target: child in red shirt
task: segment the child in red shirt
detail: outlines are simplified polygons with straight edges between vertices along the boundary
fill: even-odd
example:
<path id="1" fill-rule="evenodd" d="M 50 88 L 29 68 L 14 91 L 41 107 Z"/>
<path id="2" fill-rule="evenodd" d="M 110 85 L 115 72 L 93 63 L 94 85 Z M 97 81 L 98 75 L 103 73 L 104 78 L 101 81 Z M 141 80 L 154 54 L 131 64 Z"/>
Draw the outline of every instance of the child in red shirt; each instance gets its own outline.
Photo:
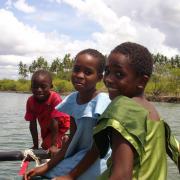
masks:
<path id="1" fill-rule="evenodd" d="M 55 109 L 55 106 L 59 104 L 62 100 L 60 96 L 55 92 L 51 91 L 52 86 L 53 87 L 52 83 L 52 79 L 51 75 L 48 71 L 44 70 L 38 70 L 32 75 L 31 82 L 31 88 L 33 95 L 29 97 L 27 101 L 26 108 L 25 120 L 30 122 L 29 128 L 32 136 L 33 142 L 33 149 L 38 149 L 39 147 L 37 121 L 37 119 L 40 127 L 42 142 L 41 147 L 46 150 L 49 149 L 50 153 L 52 154 L 56 153 L 59 148 L 61 148 L 63 136 L 64 136 L 66 131 L 69 129 L 70 123 L 70 117 L 66 114 L 60 112 Z"/>

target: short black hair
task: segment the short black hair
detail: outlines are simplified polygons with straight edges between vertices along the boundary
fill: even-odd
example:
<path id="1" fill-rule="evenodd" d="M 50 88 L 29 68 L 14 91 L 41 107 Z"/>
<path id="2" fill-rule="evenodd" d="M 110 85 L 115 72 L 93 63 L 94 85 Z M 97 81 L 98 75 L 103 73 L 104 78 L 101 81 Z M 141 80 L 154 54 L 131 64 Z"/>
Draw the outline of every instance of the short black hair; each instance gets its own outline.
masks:
<path id="1" fill-rule="evenodd" d="M 105 56 L 97 50 L 88 48 L 89 49 L 85 49 L 81 51 L 76 55 L 75 60 L 77 59 L 79 55 L 86 54 L 88 54 L 94 57 L 99 61 L 99 65 L 97 70 L 99 71 L 97 72 L 102 74 L 104 72 L 105 64 Z"/>
<path id="2" fill-rule="evenodd" d="M 38 69 L 40 70 L 35 71 L 33 74 L 31 78 L 31 82 L 35 80 L 37 77 L 42 75 L 43 76 L 44 76 L 48 78 L 51 84 L 52 84 L 52 76 L 50 72 L 46 70 L 42 69 Z"/>
<path id="3" fill-rule="evenodd" d="M 129 62 L 130 64 L 138 75 L 147 75 L 150 77 L 152 73 L 153 67 L 153 59 L 152 55 L 147 48 L 139 44 L 131 42 L 124 42 L 116 47 L 110 52 L 113 53 L 121 53 L 127 56 L 130 62 Z"/>

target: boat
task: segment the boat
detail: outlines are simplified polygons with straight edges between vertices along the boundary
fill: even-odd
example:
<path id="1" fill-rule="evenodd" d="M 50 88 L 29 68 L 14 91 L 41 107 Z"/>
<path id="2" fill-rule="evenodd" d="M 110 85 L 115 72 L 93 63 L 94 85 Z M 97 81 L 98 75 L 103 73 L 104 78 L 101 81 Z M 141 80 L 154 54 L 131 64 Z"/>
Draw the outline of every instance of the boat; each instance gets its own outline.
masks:
<path id="1" fill-rule="evenodd" d="M 29 149 L 24 151 L 0 151 L 0 161 L 16 161 L 20 160 L 21 161 L 28 155 L 28 150 L 30 152 L 32 151 L 32 153 L 40 159 L 49 159 L 50 157 L 49 153 L 48 152 L 48 151 L 42 149 L 38 149 L 34 150 L 33 149 Z M 30 160 L 33 160 L 33 158 L 30 158 Z"/>
<path id="2" fill-rule="evenodd" d="M 47 150 L 39 149 L 33 150 L 35 149 L 27 149 L 24 151 L 0 151 L 0 161 L 22 161 L 21 164 L 20 170 L 19 171 L 18 176 L 23 176 L 24 174 L 27 170 L 30 162 L 33 161 L 35 162 L 36 166 L 39 166 L 42 162 L 43 164 L 45 159 L 46 160 L 50 159 L 50 155 Z"/>

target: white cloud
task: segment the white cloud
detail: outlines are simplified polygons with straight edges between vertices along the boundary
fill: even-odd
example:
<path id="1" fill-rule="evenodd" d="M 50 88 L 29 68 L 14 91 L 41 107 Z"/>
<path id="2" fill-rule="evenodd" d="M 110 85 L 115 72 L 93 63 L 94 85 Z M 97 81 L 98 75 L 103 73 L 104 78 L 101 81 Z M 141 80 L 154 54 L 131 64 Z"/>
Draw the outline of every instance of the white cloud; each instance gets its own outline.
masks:
<path id="1" fill-rule="evenodd" d="M 0 66 L 0 75 L 1 79 L 17 79 L 18 69 L 14 66 Z"/>
<path id="2" fill-rule="evenodd" d="M 73 8 L 79 19 L 81 18 L 89 20 L 98 24 L 101 30 L 94 29 L 87 39 L 82 41 L 73 37 L 63 34 L 58 34 L 56 30 L 52 27 L 52 31 L 48 33 L 38 30 L 36 26 L 32 27 L 27 23 L 20 22 L 12 12 L 2 9 L 0 11 L 0 32 L 1 36 L 0 43 L 0 64 L 7 68 L 8 65 L 16 66 L 16 72 L 17 70 L 17 64 L 22 60 L 23 62 L 28 64 L 39 56 L 42 56 L 49 60 L 51 60 L 56 57 L 61 57 L 65 55 L 65 53 L 70 53 L 74 56 L 78 51 L 89 47 L 97 49 L 107 54 L 113 48 L 117 45 L 125 41 L 133 41 L 147 46 L 150 51 L 154 53 L 160 52 L 167 56 L 171 56 L 180 53 L 180 36 L 179 32 L 180 22 L 180 4 L 179 0 L 165 0 L 167 1 L 157 0 L 152 1 L 148 0 L 134 0 L 130 1 L 124 0 L 72 0 L 46 0 L 46 3 L 59 3 L 59 8 L 64 3 Z M 22 10 L 27 8 L 22 7 L 32 7 L 24 0 L 14 1 L 8 0 L 6 4 L 9 8 L 13 5 Z M 51 22 L 58 17 L 56 13 L 60 13 L 62 11 L 56 11 L 50 16 L 46 15 L 41 17 L 43 12 L 38 10 L 33 16 L 44 18 L 48 18 L 44 23 Z M 68 29 L 72 29 L 72 33 L 76 27 L 70 24 Z M 13 68 L 8 67 L 10 70 L 14 78 Z M 78 20 L 75 19 L 73 23 L 78 24 Z M 36 9 L 34 6 L 34 10 L 26 11 L 27 12 L 32 12 Z M 28 18 L 32 18 L 31 14 L 29 14 Z M 0 73 L 0 78 L 2 78 L 2 73 Z M 47 14 L 51 12 L 46 11 Z M 68 17 L 71 19 L 75 17 Z"/>
<path id="3" fill-rule="evenodd" d="M 79 13 L 88 17 L 92 19 L 99 24 L 102 28 L 102 32 L 94 32 L 93 35 L 94 41 L 96 41 L 98 47 L 103 51 L 107 52 L 118 44 L 119 44 L 125 41 L 133 41 L 141 43 L 146 46 L 155 53 L 160 52 L 168 56 L 171 56 L 179 52 L 177 48 L 170 47 L 166 42 L 168 37 L 166 35 L 161 29 L 153 25 L 153 21 L 149 23 L 148 19 L 153 16 L 153 19 L 161 18 L 160 14 L 162 16 L 160 5 L 162 5 L 162 0 L 151 1 L 147 0 L 145 4 L 143 0 L 130 1 L 132 2 L 124 0 L 120 1 L 116 0 L 98 0 L 100 1 L 92 0 L 72 0 L 74 1 L 68 0 L 63 1 L 67 3 L 73 7 L 76 8 Z M 154 13 L 160 16 L 156 17 L 155 18 L 154 14 Z M 172 24 L 172 17 L 171 22 Z"/>
<path id="4" fill-rule="evenodd" d="M 179 32 L 180 22 L 180 1 L 178 0 L 165 0 L 167 1 L 159 0 L 150 1 L 152 0 L 134 0 L 130 1 L 122 0 L 121 1 L 115 0 L 104 0 L 104 1 L 119 17 L 124 16 L 129 16 L 132 20 L 132 21 L 140 24 L 141 26 L 146 27 L 150 27 L 153 29 L 158 29 L 159 32 L 164 34 L 165 38 L 162 43 L 169 48 L 176 48 L 180 50 L 180 36 Z"/>
<path id="5" fill-rule="evenodd" d="M 12 12 L 0 8 L 0 32 L 1 36 L 0 45 L 0 65 L 2 65 L 6 68 L 8 64 L 15 66 L 17 72 L 17 66 L 20 61 L 23 61 L 23 63 L 29 64 L 38 57 L 41 56 L 45 57 L 48 60 L 52 60 L 57 57 L 63 57 L 66 53 L 70 53 L 74 55 L 79 51 L 84 48 L 86 43 L 86 47 L 94 46 L 91 41 L 84 41 L 82 42 L 78 40 L 74 41 L 69 37 L 65 35 L 60 35 L 56 32 L 46 33 L 41 32 L 36 29 L 36 27 L 31 27 L 22 23 L 16 18 Z M 3 78 L 5 76 L 0 72 L 0 78 Z M 13 67 L 11 69 L 9 73 L 13 71 Z M 3 68 L 0 69 L 4 72 Z M 17 79 L 18 72 L 16 77 Z"/>
<path id="6" fill-rule="evenodd" d="M 26 13 L 31 13 L 35 12 L 35 7 L 28 5 L 26 1 L 24 0 L 17 0 L 14 4 L 15 8 L 17 8 L 17 9 Z"/>
<path id="7" fill-rule="evenodd" d="M 61 0 L 46 0 L 52 3 L 54 2 L 61 3 L 63 1 Z"/>
<path id="8" fill-rule="evenodd" d="M 48 34 L 41 32 L 40 32 L 35 28 L 37 27 L 31 27 L 22 23 L 23 22 L 19 22 L 11 12 L 4 10 L 0 9 L 0 29 L 1 39 L 0 43 L 1 51 L 0 49 L 1 54 L 8 54 L 6 53 L 13 54 L 18 54 L 22 55 L 31 54 L 35 54 L 33 53 L 40 54 L 46 52 L 47 54 L 50 53 L 57 51 L 57 48 L 63 44 L 63 37 L 61 37 L 61 41 L 53 35 L 53 33 Z"/>
<path id="9" fill-rule="evenodd" d="M 7 0 L 5 4 L 6 5 L 6 9 L 12 9 L 10 8 L 14 7 L 20 11 L 21 11 L 25 13 L 32 13 L 36 11 L 36 8 L 27 4 L 26 0 Z"/>

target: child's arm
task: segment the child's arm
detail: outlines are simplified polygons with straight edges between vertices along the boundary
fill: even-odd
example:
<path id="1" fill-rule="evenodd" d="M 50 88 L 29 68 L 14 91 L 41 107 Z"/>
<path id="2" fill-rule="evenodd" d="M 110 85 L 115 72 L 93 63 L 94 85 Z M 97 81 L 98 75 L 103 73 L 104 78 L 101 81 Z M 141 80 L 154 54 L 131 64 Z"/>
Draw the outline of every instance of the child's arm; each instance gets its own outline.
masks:
<path id="1" fill-rule="evenodd" d="M 180 173 L 180 144 L 179 142 L 172 133 L 169 125 L 165 122 L 164 121 L 165 126 L 166 144 L 166 151 L 169 157 L 174 161 L 177 166 L 179 170 Z"/>
<path id="2" fill-rule="evenodd" d="M 77 179 L 77 177 L 78 177 L 90 167 L 96 160 L 99 156 L 99 152 L 95 144 L 95 142 L 92 147 L 83 158 L 77 165 L 78 166 L 74 166 L 76 167 L 70 171 L 68 175 L 58 177 L 55 179 Z M 76 131 L 77 127 L 74 119 L 71 117 L 70 133 L 71 137 L 70 135 L 70 142 L 72 138 Z M 63 148 L 64 150 L 64 147 Z"/>
<path id="3" fill-rule="evenodd" d="M 179 174 L 180 172 L 180 143 L 179 146 L 179 155 L 178 160 L 178 164 Z"/>
<path id="4" fill-rule="evenodd" d="M 124 179 L 128 180 L 132 179 L 133 166 L 134 160 L 134 149 L 127 140 L 122 137 L 117 131 L 113 129 L 112 132 L 112 169 L 112 173 L 110 179 L 111 180 L 119 180 Z"/>
<path id="5" fill-rule="evenodd" d="M 84 172 L 96 161 L 99 156 L 99 152 L 95 144 L 94 143 L 91 149 L 90 149 L 84 157 L 78 164 L 70 173 L 69 171 L 69 175 L 67 176 L 69 176 L 73 179 L 77 179 L 77 177 L 78 177 Z"/>
<path id="6" fill-rule="evenodd" d="M 41 166 L 34 168 L 30 169 L 29 171 L 24 174 L 24 179 L 27 180 L 28 180 L 35 176 L 39 176 L 43 175 L 48 171 L 54 167 L 64 158 L 66 150 L 67 150 L 69 143 L 67 143 L 63 146 L 65 147 L 56 153 L 58 154 L 54 154 L 56 155 L 52 157 L 48 162 Z"/>
<path id="7" fill-rule="evenodd" d="M 54 167 L 61 161 L 64 159 L 65 154 L 72 139 L 76 130 L 76 126 L 74 121 L 72 120 L 74 119 L 71 119 L 70 134 L 70 136 L 68 140 L 63 146 L 63 148 L 54 155 L 50 160 L 51 161 L 49 161 L 43 165 L 32 169 L 27 172 L 24 176 L 24 178 L 25 180 L 29 180 L 31 178 L 35 176 L 42 175 L 43 175 L 48 171 Z"/>
<path id="8" fill-rule="evenodd" d="M 52 156 L 56 154 L 58 150 L 57 145 L 58 131 L 59 125 L 58 121 L 54 118 L 55 119 L 52 119 L 50 127 L 51 133 L 51 148 L 50 146 L 49 150 Z"/>
<path id="9" fill-rule="evenodd" d="M 35 149 L 38 149 L 39 146 L 38 141 L 38 134 L 37 125 L 37 121 L 35 120 L 31 120 L 33 121 L 30 121 L 29 127 L 31 134 L 33 142 L 33 147 L 31 148 Z"/>

